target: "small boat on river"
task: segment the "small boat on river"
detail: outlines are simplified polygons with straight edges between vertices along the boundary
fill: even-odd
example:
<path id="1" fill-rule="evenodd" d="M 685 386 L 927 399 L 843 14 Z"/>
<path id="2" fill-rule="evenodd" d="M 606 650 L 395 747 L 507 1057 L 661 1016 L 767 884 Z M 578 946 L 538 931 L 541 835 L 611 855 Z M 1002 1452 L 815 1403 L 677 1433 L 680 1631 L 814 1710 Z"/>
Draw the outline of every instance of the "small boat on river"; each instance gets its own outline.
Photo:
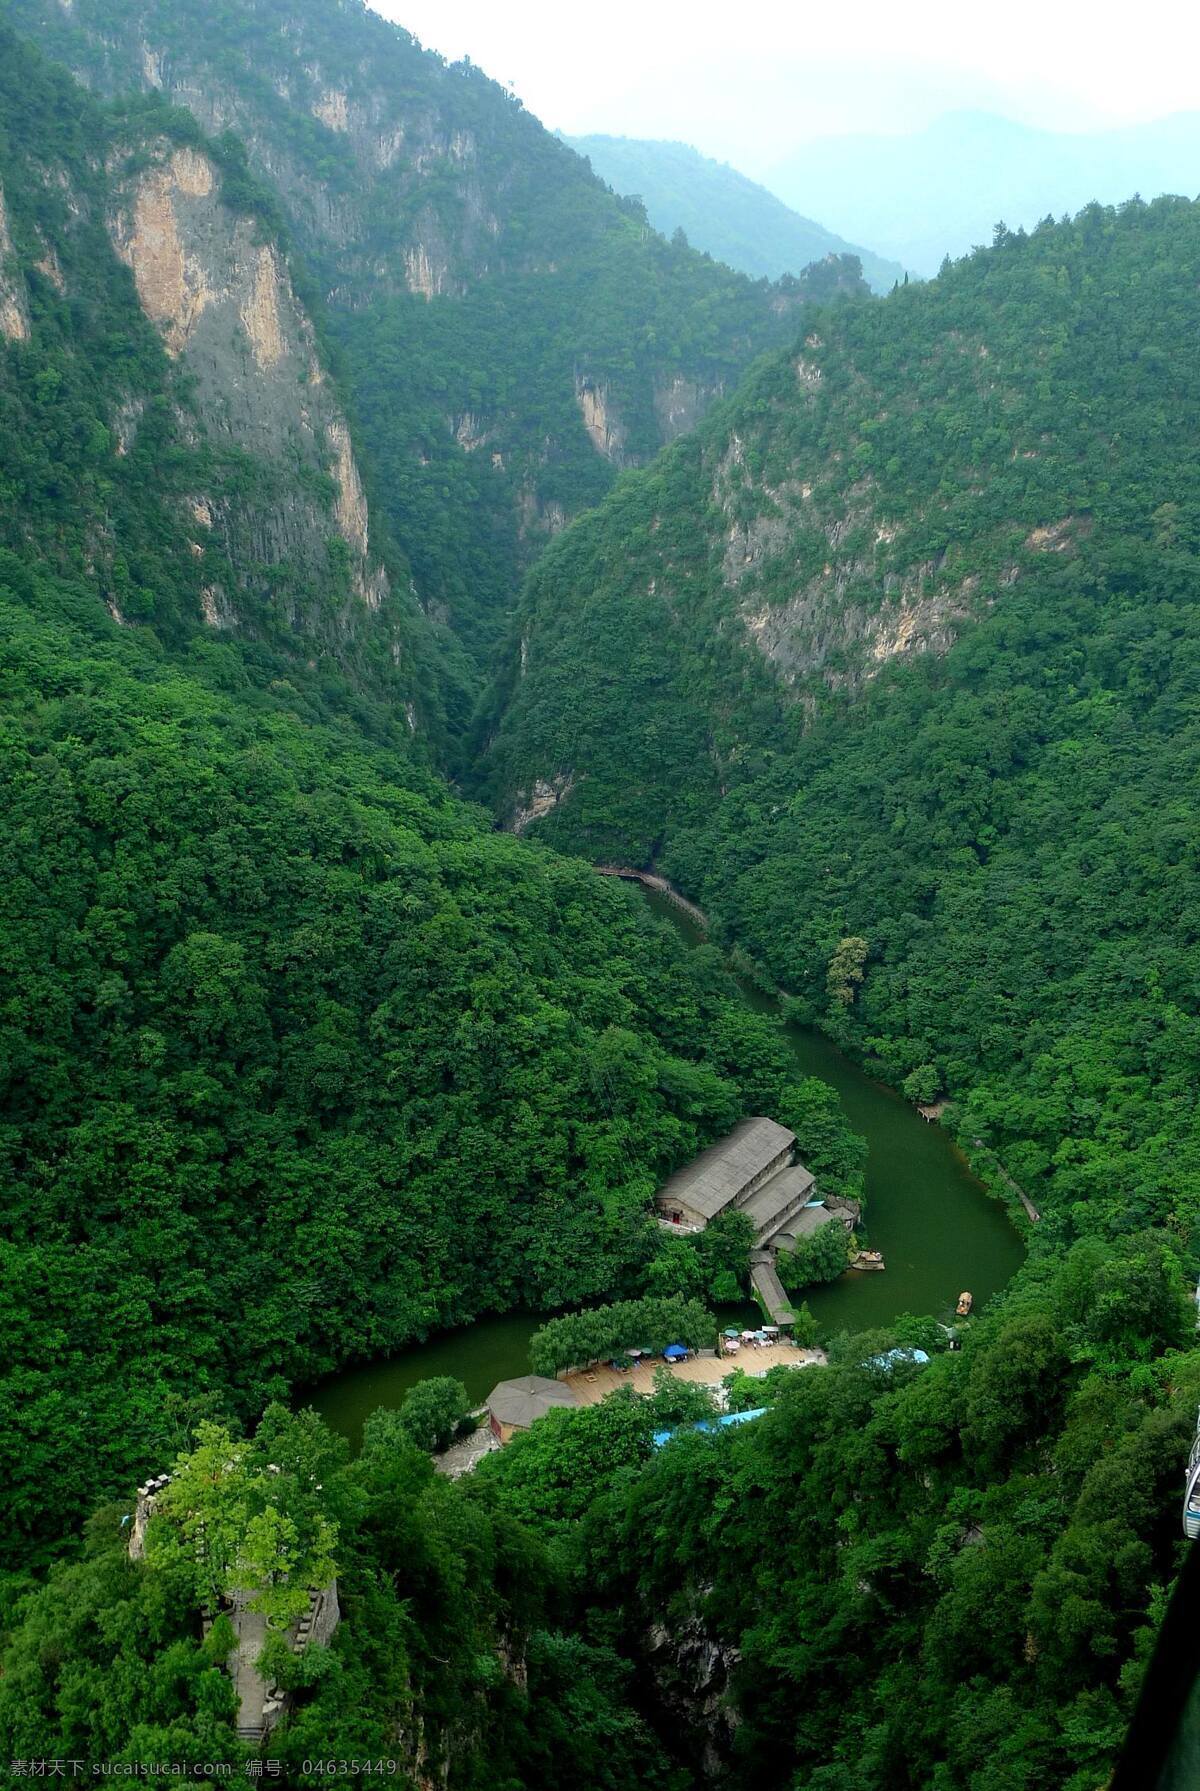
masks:
<path id="1" fill-rule="evenodd" d="M 960 1294 L 956 1308 L 956 1312 L 959 1317 L 967 1317 L 971 1312 L 973 1304 L 973 1297 L 970 1291 L 965 1291 Z"/>
<path id="2" fill-rule="evenodd" d="M 851 1261 L 849 1266 L 855 1270 L 882 1272 L 886 1266 L 881 1251 L 860 1251 Z"/>

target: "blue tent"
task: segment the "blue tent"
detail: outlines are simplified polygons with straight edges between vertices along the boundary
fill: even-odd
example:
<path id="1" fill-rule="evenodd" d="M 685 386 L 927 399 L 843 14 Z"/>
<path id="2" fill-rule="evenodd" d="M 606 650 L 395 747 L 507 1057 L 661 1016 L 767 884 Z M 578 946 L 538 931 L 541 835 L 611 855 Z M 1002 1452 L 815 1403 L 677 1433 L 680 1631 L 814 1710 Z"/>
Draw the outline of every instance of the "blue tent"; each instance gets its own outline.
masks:
<path id="1" fill-rule="evenodd" d="M 686 1347 L 680 1344 L 671 1344 L 666 1347 L 663 1352 L 664 1359 L 668 1361 L 685 1360 L 689 1353 Z"/>

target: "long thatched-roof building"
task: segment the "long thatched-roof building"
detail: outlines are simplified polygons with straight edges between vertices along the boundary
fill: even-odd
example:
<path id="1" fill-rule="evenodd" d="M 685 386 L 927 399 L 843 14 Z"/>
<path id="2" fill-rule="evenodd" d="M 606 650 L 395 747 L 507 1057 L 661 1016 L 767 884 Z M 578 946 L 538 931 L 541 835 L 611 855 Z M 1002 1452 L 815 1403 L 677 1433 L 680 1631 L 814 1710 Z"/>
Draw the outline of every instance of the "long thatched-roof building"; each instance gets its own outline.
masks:
<path id="1" fill-rule="evenodd" d="M 751 1279 L 774 1323 L 789 1324 L 794 1317 L 773 1265 L 779 1248 L 790 1250 L 830 1223 L 839 1223 L 849 1230 L 858 1218 L 857 1202 L 817 1197 L 815 1176 L 801 1163 L 791 1161 L 796 1135 L 765 1115 L 743 1120 L 733 1131 L 672 1175 L 657 1193 L 658 1220 L 665 1228 L 690 1233 L 700 1232 L 721 1213 L 732 1209 L 743 1213 L 753 1228 Z"/>
<path id="2" fill-rule="evenodd" d="M 742 1206 L 790 1161 L 796 1134 L 768 1117 L 756 1116 L 741 1121 L 731 1132 L 670 1177 L 657 1194 L 659 1215 L 670 1224 L 697 1231 L 729 1206 Z"/>

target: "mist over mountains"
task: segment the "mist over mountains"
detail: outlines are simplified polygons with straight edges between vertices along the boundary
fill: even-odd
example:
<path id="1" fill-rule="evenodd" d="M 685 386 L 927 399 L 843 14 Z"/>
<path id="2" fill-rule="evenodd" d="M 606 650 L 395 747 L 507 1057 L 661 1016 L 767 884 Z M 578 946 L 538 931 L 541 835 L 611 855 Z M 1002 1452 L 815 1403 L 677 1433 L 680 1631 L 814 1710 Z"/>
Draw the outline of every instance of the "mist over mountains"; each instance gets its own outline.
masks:
<path id="1" fill-rule="evenodd" d="M 705 156 L 688 144 L 598 134 L 565 139 L 619 195 L 641 197 L 654 228 L 669 236 L 681 228 L 692 245 L 754 278 L 777 278 L 787 273 L 798 274 L 803 268 L 830 255 L 857 254 L 865 278 L 874 291 L 885 292 L 903 275 L 903 267 L 839 236 L 830 229 L 784 204 L 776 195 L 727 164 Z"/>
<path id="2" fill-rule="evenodd" d="M 1194 196 L 1200 188 L 1200 112 L 1178 113 L 1147 124 L 1087 132 L 1063 132 L 1029 127 L 989 112 L 966 110 L 944 114 L 919 131 L 902 136 L 868 132 L 818 138 L 803 144 L 765 173 L 765 184 L 789 205 L 836 221 L 837 228 L 921 274 L 933 275 L 946 255 L 956 256 L 990 240 L 995 223 L 1028 229 L 1046 216 L 1076 211 L 1089 202 L 1119 203 L 1137 194 L 1148 200 L 1165 192 Z"/>

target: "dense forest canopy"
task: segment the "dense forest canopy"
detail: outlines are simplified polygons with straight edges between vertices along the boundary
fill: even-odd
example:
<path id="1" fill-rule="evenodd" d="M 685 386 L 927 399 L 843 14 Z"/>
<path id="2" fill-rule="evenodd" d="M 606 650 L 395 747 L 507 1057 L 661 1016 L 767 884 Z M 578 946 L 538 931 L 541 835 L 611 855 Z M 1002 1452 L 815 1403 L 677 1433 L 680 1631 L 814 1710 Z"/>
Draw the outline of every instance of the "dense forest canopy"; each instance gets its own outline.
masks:
<path id="1" fill-rule="evenodd" d="M 429 773 L 241 677 L 220 693 L 128 632 L 87 616 L 87 596 L 8 561 L 2 564 L 7 996 L 3 1025 L 6 1311 L 3 1443 L 10 1561 L 60 1536 L 64 1516 L 133 1475 L 201 1413 L 245 1412 L 346 1360 L 518 1303 L 544 1310 L 639 1286 L 658 1248 L 648 1200 L 661 1176 L 747 1110 L 775 1110 L 831 1162 L 851 1151 L 822 1084 L 796 1083 L 782 1039 L 738 1001 L 715 954 L 691 954 L 623 889 L 500 834 Z"/>
<path id="2" fill-rule="evenodd" d="M 1196 1344 L 1197 758 L 1197 208 L 1135 205 L 1017 236 L 875 304 L 837 262 L 783 291 L 750 283 L 657 236 L 478 70 L 448 67 L 357 5 L 10 4 L 7 11 L 93 82 L 98 99 L 0 28 L 0 1161 L 4 1347 L 0 1354 L 0 1746 L 14 1759 L 263 1766 L 237 1734 L 228 1599 L 246 1589 L 270 1627 L 263 1663 L 290 1701 L 269 1748 L 289 1782 L 325 1782 L 324 1758 L 396 1758 L 402 1782 L 482 1791 L 1096 1791 L 1117 1751 L 1179 1560 L 1176 1500 L 1200 1391 Z M 423 1452 L 471 1422 L 456 1382 L 428 1382 L 408 1413 L 376 1413 L 357 1461 L 302 1404 L 313 1377 L 491 1311 L 550 1308 L 530 1365 L 549 1373 L 640 1328 L 704 1345 L 749 1263 L 745 1220 L 670 1239 L 652 1219 L 655 1185 L 746 1113 L 777 1117 L 826 1192 L 860 1193 L 864 1153 L 827 1084 L 800 1079 L 778 1026 L 740 1000 L 723 955 L 733 943 L 803 1018 L 918 1100 L 951 1097 L 946 1120 L 983 1165 L 1004 1164 L 1042 1209 L 1024 1270 L 956 1339 L 921 1313 L 872 1334 L 825 1337 L 828 1363 L 732 1384 L 741 1427 L 716 1428 L 711 1395 L 676 1380 L 545 1417 L 457 1483 Z M 117 251 L 140 192 L 168 245 L 171 173 L 180 259 L 267 271 L 225 295 L 229 337 L 188 360 Z M 586 857 L 658 864 L 712 914 L 715 942 L 691 950 Z M 341 1623 L 294 1656 L 281 1626 L 336 1572 Z M 534 567 L 510 636 L 504 611 L 537 529 L 601 499 Z M 688 437 L 639 469 L 767 344 L 794 338 Z M 137 1561 L 126 1548 L 136 1483 L 174 1471 Z M 532 837 L 515 838 L 442 775 L 479 746 L 471 787 Z M 470 733 L 478 669 L 504 634 L 506 663 Z M 211 620 L 215 577 L 242 594 L 236 627 Z M 237 523 L 198 540 L 198 495 Z M 365 584 L 367 503 L 385 583 Z M 283 452 L 244 445 L 292 417 Z M 304 448 L 315 415 L 342 458 Z M 269 554 L 298 514 L 304 551 Z"/>

